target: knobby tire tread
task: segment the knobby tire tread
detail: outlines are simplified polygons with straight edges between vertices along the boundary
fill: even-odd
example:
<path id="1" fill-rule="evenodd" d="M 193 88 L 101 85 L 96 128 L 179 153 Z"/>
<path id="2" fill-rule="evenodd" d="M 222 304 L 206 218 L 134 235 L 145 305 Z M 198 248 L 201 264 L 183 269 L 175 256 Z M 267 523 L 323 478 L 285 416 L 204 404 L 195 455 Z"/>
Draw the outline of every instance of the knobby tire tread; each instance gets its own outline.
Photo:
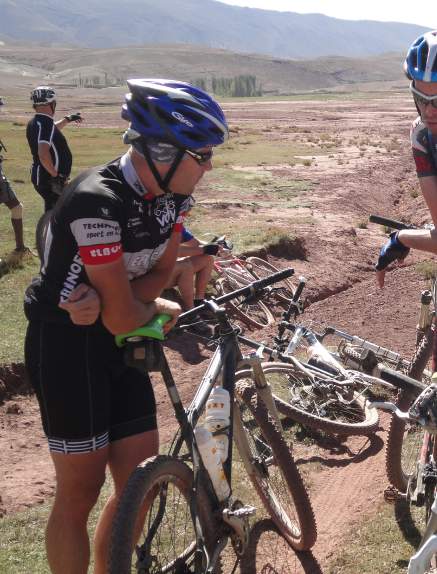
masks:
<path id="1" fill-rule="evenodd" d="M 405 471 L 402 465 L 402 455 L 404 438 L 404 434 L 406 423 L 394 415 L 392 415 L 387 435 L 385 456 L 386 458 L 386 471 L 387 477 L 391 485 L 395 487 L 400 493 L 405 493 L 407 490 L 409 475 Z M 422 338 L 408 369 L 406 374 L 411 377 L 417 380 L 421 380 L 422 375 L 428 361 L 431 356 L 433 343 L 434 331 L 434 326 L 431 326 L 426 332 Z M 396 406 L 403 411 L 407 411 L 417 396 L 418 395 L 405 390 L 400 390 L 397 395 Z"/>
<path id="2" fill-rule="evenodd" d="M 361 396 L 355 391 L 353 404 L 358 408 L 362 415 L 362 420 L 354 423 L 337 421 L 322 417 L 298 408 L 276 396 L 274 396 L 277 409 L 281 414 L 294 420 L 305 426 L 318 430 L 322 430 L 328 433 L 348 436 L 352 435 L 357 436 L 367 436 L 373 434 L 379 426 L 379 416 L 377 410 L 369 408 L 365 397 Z M 266 374 L 274 372 L 283 373 L 287 372 L 298 373 L 297 369 L 289 364 L 271 362 L 264 365 L 264 370 Z M 305 374 L 301 372 L 301 376 L 304 378 Z M 250 372 L 246 372 L 247 377 Z"/>
<path id="3" fill-rule="evenodd" d="M 309 550 L 315 543 L 317 536 L 317 530 L 315 517 L 308 493 L 292 454 L 281 432 L 271 417 L 267 408 L 259 396 L 253 382 L 241 381 L 236 384 L 236 393 L 249 409 L 262 432 L 264 438 L 272 450 L 273 455 L 286 483 L 296 511 L 297 519 L 297 532 L 291 532 L 289 529 L 277 515 L 264 492 L 261 483 L 251 476 L 254 485 L 265 508 L 281 533 L 293 548 L 297 550 Z"/>
<path id="4" fill-rule="evenodd" d="M 182 492 L 186 493 L 189 501 L 192 491 L 193 474 L 191 470 L 184 462 L 165 455 L 159 455 L 148 459 L 137 467 L 128 480 L 120 499 L 113 522 L 110 545 L 108 574 L 131 574 L 132 561 L 134 542 L 134 529 L 138 513 L 145 496 L 162 477 L 167 476 L 174 477 Z M 205 492 L 199 489 L 197 493 L 197 508 L 202 526 L 206 544 L 210 551 L 214 540 L 214 526 L 209 502 Z"/>

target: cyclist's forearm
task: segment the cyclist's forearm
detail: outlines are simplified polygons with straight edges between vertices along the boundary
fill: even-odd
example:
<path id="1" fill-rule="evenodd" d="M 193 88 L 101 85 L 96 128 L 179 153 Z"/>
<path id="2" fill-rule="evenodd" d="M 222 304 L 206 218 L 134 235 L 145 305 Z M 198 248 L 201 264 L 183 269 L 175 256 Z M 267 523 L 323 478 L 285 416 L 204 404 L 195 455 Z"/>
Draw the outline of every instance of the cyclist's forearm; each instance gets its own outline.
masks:
<path id="1" fill-rule="evenodd" d="M 399 232 L 399 240 L 404 246 L 426 252 L 437 254 L 437 232 L 434 230 L 403 230 Z"/>
<path id="2" fill-rule="evenodd" d="M 53 177 L 57 177 L 57 171 L 53 163 L 50 152 L 48 147 L 44 147 L 40 146 L 38 150 L 38 156 L 41 163 L 45 170 Z"/>
<path id="3" fill-rule="evenodd" d="M 102 321 L 106 328 L 114 335 L 129 332 L 149 322 L 156 314 L 160 312 L 155 302 L 153 301 L 145 303 L 139 301 L 135 299 L 126 311 L 122 314 L 114 313 L 103 305 L 102 314 L 101 312 Z"/>
<path id="4" fill-rule="evenodd" d="M 145 303 L 152 301 L 159 297 L 167 284 L 172 271 L 161 269 L 152 269 L 149 273 L 131 281 L 131 286 L 135 299 Z"/>
<path id="5" fill-rule="evenodd" d="M 54 122 L 56 127 L 61 130 L 70 122 L 65 118 L 62 118 L 62 119 L 55 122 Z"/>

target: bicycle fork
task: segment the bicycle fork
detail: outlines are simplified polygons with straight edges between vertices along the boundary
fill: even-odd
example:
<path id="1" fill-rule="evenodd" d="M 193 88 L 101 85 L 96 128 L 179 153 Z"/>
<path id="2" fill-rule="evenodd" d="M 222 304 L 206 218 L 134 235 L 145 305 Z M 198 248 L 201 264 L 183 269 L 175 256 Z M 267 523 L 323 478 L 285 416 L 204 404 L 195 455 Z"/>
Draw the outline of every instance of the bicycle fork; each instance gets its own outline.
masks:
<path id="1" fill-rule="evenodd" d="M 262 367 L 262 362 L 264 351 L 264 346 L 260 346 L 257 351 L 243 357 L 242 360 L 242 364 L 247 364 L 252 369 L 254 382 L 258 393 L 281 432 L 283 431 L 282 425 L 272 393 L 270 384 L 267 382 L 264 371 Z"/>

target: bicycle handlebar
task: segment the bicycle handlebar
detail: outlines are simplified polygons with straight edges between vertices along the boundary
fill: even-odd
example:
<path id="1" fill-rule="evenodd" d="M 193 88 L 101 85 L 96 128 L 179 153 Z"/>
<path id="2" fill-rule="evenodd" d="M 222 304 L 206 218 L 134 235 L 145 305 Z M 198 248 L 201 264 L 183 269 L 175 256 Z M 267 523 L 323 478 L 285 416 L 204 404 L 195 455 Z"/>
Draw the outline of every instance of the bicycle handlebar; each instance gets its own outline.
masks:
<path id="1" fill-rule="evenodd" d="M 372 214 L 369 217 L 369 221 L 377 224 L 386 226 L 391 228 L 400 230 L 409 229 L 417 229 L 418 227 L 412 224 L 407 224 L 403 222 Z"/>
<path id="2" fill-rule="evenodd" d="M 288 268 L 261 279 L 255 281 L 240 289 L 224 295 L 216 299 L 208 301 L 180 315 L 178 321 L 178 325 L 181 326 L 181 322 L 191 317 L 202 310 L 208 309 L 217 314 L 220 310 L 219 305 L 239 297 L 257 296 L 264 288 L 291 276 L 295 273 L 293 268 Z M 164 313 L 156 316 L 148 323 L 128 333 L 116 335 L 115 339 L 117 346 L 122 347 L 128 342 L 135 342 L 145 338 L 150 338 L 160 340 L 164 340 L 164 334 L 161 328 L 172 318 Z"/>

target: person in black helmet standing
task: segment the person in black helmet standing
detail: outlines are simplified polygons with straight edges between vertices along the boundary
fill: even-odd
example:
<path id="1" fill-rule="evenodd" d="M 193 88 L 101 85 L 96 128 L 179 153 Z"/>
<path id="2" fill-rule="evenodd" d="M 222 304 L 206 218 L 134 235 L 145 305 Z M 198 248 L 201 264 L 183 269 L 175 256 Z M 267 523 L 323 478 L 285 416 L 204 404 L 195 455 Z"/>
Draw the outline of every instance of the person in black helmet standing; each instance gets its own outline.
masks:
<path id="1" fill-rule="evenodd" d="M 149 377 L 124 363 L 123 350 L 115 345 L 114 335 L 131 331 L 148 322 L 158 313 L 169 313 L 173 325 L 181 311 L 179 305 L 160 297 L 174 269 L 182 237 L 184 219 L 194 202 L 192 195 L 197 184 L 212 167 L 213 150 L 227 140 L 228 128 L 224 114 L 217 102 L 204 91 L 182 82 L 156 79 L 128 80 L 129 92 L 122 107 L 122 116 L 129 124 L 123 140 L 129 147 L 123 156 L 86 171 L 73 180 L 54 208 L 50 223 L 50 239 L 46 244 L 44 264 L 39 277 L 28 287 L 25 298 L 25 312 L 29 321 L 25 346 L 26 369 L 39 401 L 42 420 L 56 474 L 56 495 L 46 531 L 46 547 L 50 571 L 54 574 L 87 574 L 90 560 L 90 547 L 87 529 L 89 515 L 97 500 L 109 467 L 115 488 L 99 518 L 94 539 L 94 574 L 106 574 L 110 532 L 116 505 L 129 475 L 140 462 L 158 452 L 158 434 L 154 393 Z M 76 303 L 71 301 L 71 295 L 81 284 L 96 291 L 102 308 L 99 318 L 90 311 L 79 321 L 72 316 Z"/>
<path id="2" fill-rule="evenodd" d="M 79 112 L 68 115 L 58 121 L 54 121 L 56 106 L 56 95 L 54 89 L 48 86 L 40 86 L 32 90 L 30 98 L 36 115 L 28 122 L 26 134 L 33 160 L 31 171 L 31 178 L 33 186 L 44 201 L 44 210 L 47 211 L 53 208 L 69 178 L 72 166 L 72 155 L 66 139 L 61 130 L 72 121 L 78 124 L 83 121 Z"/>

